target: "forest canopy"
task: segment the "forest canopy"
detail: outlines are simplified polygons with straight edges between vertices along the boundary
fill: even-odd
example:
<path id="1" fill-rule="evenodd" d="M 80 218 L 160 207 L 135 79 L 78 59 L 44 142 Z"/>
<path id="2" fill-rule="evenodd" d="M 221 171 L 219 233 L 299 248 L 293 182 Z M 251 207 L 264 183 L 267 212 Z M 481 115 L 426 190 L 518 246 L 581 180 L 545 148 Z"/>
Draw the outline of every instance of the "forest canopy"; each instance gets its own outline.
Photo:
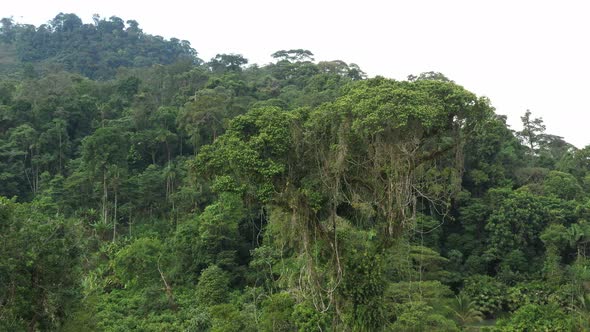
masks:
<path id="1" fill-rule="evenodd" d="M 489 99 L 472 93 L 439 72 L 416 73 L 405 80 L 368 78 L 358 65 L 341 60 L 315 61 L 313 52 L 303 49 L 277 50 L 267 66 L 252 65 L 244 55 L 229 53 L 201 61 L 189 42 L 145 34 L 136 21 L 95 16 L 89 25 L 73 14 L 61 14 L 39 27 L 3 18 L 0 30 L 0 330 L 13 331 L 585 331 L 590 329 L 590 147 L 579 149 L 547 131 L 542 119 L 523 109 L 522 131 L 511 129 Z"/>
<path id="2" fill-rule="evenodd" d="M 131 20 L 125 21 L 119 17 L 113 16 L 107 19 L 94 15 L 92 24 L 84 24 L 80 18 L 74 14 L 68 14 L 60 13 L 46 24 L 37 27 L 29 24 L 17 24 L 10 18 L 1 19 L 0 41 L 14 48 L 18 60 L 26 64 L 35 64 L 40 63 L 56 65 L 67 71 L 77 72 L 93 79 L 106 79 L 113 78 L 118 67 L 147 67 L 157 64 L 170 64 L 183 59 L 197 63 L 201 61 L 188 41 L 174 38 L 166 41 L 163 37 L 146 34 L 140 29 L 137 21 Z"/>

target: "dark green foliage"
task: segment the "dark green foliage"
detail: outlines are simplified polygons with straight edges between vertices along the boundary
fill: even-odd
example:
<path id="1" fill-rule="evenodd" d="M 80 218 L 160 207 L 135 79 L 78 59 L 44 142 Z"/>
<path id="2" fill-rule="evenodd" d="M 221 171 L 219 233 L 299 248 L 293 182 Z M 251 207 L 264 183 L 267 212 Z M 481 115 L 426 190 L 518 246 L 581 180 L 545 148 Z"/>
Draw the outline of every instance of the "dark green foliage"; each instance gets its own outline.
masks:
<path id="1" fill-rule="evenodd" d="M 385 284 L 383 274 L 383 259 L 376 249 L 370 234 L 356 234 L 352 232 L 345 234 L 341 241 L 345 243 L 356 243 L 344 249 L 344 268 L 346 272 L 346 277 L 341 288 L 343 295 L 350 301 L 351 309 L 351 313 L 350 324 L 357 330 L 362 331 L 367 330 L 367 331 L 379 329 L 383 327 L 385 320 L 385 315 L 383 301 L 384 288 Z"/>
<path id="2" fill-rule="evenodd" d="M 5 18 L 1 34 L 2 38 L 15 44 L 17 49 L 18 58 L 23 62 L 34 63 L 43 62 L 49 64 L 53 63 L 61 65 L 67 70 L 78 72 L 92 78 L 112 78 L 119 67 L 144 67 L 156 64 L 169 64 L 182 59 L 187 58 L 195 62 L 199 61 L 189 42 L 176 39 L 165 40 L 161 37 L 143 33 L 135 21 L 127 21 L 127 26 L 122 19 L 115 16 L 105 19 L 95 16 L 93 24 L 83 24 L 80 18 L 73 14 L 60 13 L 51 21 L 38 27 L 22 24 L 14 24 Z"/>
<path id="3" fill-rule="evenodd" d="M 516 250 L 526 253 L 527 257 L 534 257 L 542 253 L 542 248 L 539 237 L 543 229 L 547 224 L 549 217 L 546 205 L 536 196 L 526 192 L 498 191 L 490 191 L 490 196 L 494 209 L 487 221 L 485 228 L 488 233 L 489 244 L 485 254 L 487 259 L 492 263 L 498 262 L 503 264 L 513 272 L 517 272 L 524 265 L 518 264 L 515 269 L 509 260 L 519 259 Z"/>
<path id="4" fill-rule="evenodd" d="M 33 329 L 54 330 L 67 318 L 71 308 L 79 298 L 83 249 L 80 224 L 72 220 L 67 220 L 59 216 L 46 217 L 30 204 L 19 204 L 0 197 L 0 253 L 0 289 L 2 305 L 0 309 L 1 320 L 0 328 L 4 330 L 24 330 L 26 326 Z"/>
<path id="5" fill-rule="evenodd" d="M 207 64 L 213 72 L 242 71 L 242 66 L 248 63 L 248 60 L 243 57 L 243 56 L 235 54 L 219 54 Z"/>
<path id="6" fill-rule="evenodd" d="M 464 293 L 475 303 L 475 309 L 488 316 L 493 316 L 501 311 L 505 301 L 506 293 L 506 286 L 500 282 L 489 276 L 481 275 L 474 275 L 465 280 L 465 285 L 462 291 Z"/>

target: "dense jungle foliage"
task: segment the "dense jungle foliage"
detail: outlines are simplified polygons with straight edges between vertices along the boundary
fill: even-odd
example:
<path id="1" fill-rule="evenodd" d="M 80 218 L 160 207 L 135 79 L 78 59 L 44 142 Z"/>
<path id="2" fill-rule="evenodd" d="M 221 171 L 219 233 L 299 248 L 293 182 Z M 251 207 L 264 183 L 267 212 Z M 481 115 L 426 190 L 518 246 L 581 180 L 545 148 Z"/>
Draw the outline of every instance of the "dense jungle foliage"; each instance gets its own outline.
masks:
<path id="1" fill-rule="evenodd" d="M 272 64 L 251 66 L 242 55 L 220 54 L 206 63 L 187 42 L 144 34 L 136 21 L 94 17 L 94 24 L 84 24 L 75 14 L 61 14 L 39 28 L 2 18 L 0 36 L 0 331 L 590 331 L 590 163 L 590 147 L 579 149 L 546 131 L 542 120 L 525 111 L 522 131 L 513 131 L 487 98 L 477 96 L 438 73 L 425 73 L 400 81 L 378 77 L 368 79 L 359 67 L 340 60 L 315 62 L 310 50 L 277 50 Z"/>

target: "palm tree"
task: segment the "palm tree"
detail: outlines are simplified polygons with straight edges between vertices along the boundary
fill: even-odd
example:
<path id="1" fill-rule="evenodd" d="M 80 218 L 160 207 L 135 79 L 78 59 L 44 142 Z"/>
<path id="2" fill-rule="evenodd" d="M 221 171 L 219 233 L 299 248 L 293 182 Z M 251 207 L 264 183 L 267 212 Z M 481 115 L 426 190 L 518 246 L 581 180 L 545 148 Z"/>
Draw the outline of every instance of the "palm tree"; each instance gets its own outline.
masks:
<path id="1" fill-rule="evenodd" d="M 586 257 L 586 247 L 590 242 L 590 223 L 584 221 L 580 221 L 579 223 L 573 224 L 568 228 L 567 232 L 569 243 L 571 247 L 577 250 L 578 257 Z"/>
<path id="2" fill-rule="evenodd" d="M 476 309 L 475 302 L 470 299 L 469 296 L 463 293 L 458 294 L 455 298 L 451 303 L 449 307 L 453 313 L 455 321 L 461 326 L 463 327 L 469 324 L 478 322 L 482 321 L 484 317 L 483 313 Z"/>

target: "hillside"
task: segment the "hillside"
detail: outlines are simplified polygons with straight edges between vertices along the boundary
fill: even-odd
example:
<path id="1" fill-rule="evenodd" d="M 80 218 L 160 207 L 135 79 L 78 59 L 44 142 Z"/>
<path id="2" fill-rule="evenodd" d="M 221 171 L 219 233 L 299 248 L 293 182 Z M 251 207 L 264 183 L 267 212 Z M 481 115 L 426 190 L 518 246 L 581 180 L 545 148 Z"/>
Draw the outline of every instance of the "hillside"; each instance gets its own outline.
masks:
<path id="1" fill-rule="evenodd" d="M 18 71 L 19 61 L 17 55 L 16 47 L 12 44 L 9 44 L 0 42 L 0 75 L 7 75 Z"/>
<path id="2" fill-rule="evenodd" d="M 125 67 L 148 67 L 154 64 L 169 64 L 184 59 L 196 62 L 200 61 L 197 57 L 189 42 L 176 39 L 165 40 L 164 38 L 143 33 L 136 21 L 132 20 L 125 21 L 115 16 L 105 19 L 95 16 L 93 24 L 84 24 L 81 19 L 74 14 L 68 14 L 60 13 L 46 24 L 37 27 L 26 24 L 18 24 L 7 18 L 2 19 L 2 27 L 0 31 L 0 40 L 9 45 L 10 61 L 14 65 L 14 51 L 21 64 L 39 64 L 35 67 L 59 66 L 68 71 L 80 73 L 90 78 L 99 79 L 113 78 L 118 68 Z"/>
<path id="3" fill-rule="evenodd" d="M 0 64 L 7 70 L 0 75 L 0 331 L 549 331 L 587 331 L 590 327 L 590 222 L 590 148 L 578 149 L 546 131 L 543 120 L 523 110 L 523 131 L 513 131 L 487 98 L 478 96 L 440 73 L 421 73 L 402 81 L 381 77 L 367 78 L 360 67 L 342 60 L 316 61 L 309 49 L 280 50 L 273 54 L 274 62 L 264 66 L 250 65 L 242 54 L 219 54 L 205 63 L 188 43 L 143 34 L 135 22 L 114 17 L 85 25 L 73 14 L 60 14 L 47 25 L 36 27 L 2 19 Z"/>

